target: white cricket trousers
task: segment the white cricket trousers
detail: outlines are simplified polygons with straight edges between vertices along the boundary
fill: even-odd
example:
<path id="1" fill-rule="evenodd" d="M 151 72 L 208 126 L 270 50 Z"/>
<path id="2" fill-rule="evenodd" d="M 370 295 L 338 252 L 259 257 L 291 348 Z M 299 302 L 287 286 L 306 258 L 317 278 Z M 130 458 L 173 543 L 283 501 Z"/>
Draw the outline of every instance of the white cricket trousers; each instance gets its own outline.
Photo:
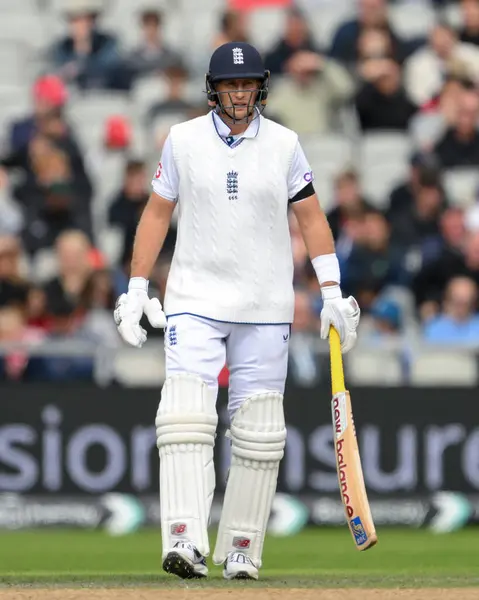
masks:
<path id="1" fill-rule="evenodd" d="M 166 377 L 180 373 L 190 373 L 198 375 L 217 395 L 219 374 L 226 363 L 230 372 L 228 408 L 230 419 L 245 400 L 255 394 L 272 391 L 284 394 L 285 383 L 287 372 L 290 324 L 261 325 L 257 324 L 240 324 L 216 321 L 187 314 L 169 316 L 165 337 Z"/>

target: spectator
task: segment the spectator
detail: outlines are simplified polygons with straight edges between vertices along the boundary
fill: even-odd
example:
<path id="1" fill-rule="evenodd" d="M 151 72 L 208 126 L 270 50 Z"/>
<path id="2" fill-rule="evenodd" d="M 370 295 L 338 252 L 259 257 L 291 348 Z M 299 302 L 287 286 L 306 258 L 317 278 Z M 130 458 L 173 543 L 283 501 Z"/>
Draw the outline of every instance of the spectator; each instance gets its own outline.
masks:
<path id="1" fill-rule="evenodd" d="M 335 241 L 337 241 L 344 225 L 345 221 L 354 216 L 362 214 L 367 209 L 372 209 L 371 205 L 361 194 L 359 178 L 358 174 L 352 170 L 346 170 L 339 174 L 335 181 L 335 206 L 328 214 L 328 221 L 332 231 Z"/>
<path id="2" fill-rule="evenodd" d="M 270 70 L 272 75 L 279 75 L 284 73 L 288 73 L 288 64 L 291 58 L 298 52 L 308 52 L 317 53 L 318 49 L 312 37 L 307 21 L 303 15 L 298 9 L 293 8 L 288 11 L 284 33 L 282 37 L 265 57 L 265 67 Z"/>
<path id="3" fill-rule="evenodd" d="M 142 161 L 134 160 L 130 160 L 126 165 L 123 185 L 121 190 L 111 205 L 109 211 L 109 223 L 120 228 L 124 236 L 124 246 L 122 256 L 122 264 L 128 261 L 131 255 L 133 244 L 134 236 L 139 219 L 148 199 L 147 178 L 145 165 Z"/>
<path id="4" fill-rule="evenodd" d="M 405 87 L 410 98 L 418 105 L 422 105 L 434 98 L 439 92 L 444 82 L 444 74 L 461 64 L 471 80 L 477 79 L 479 75 L 479 49 L 472 45 L 459 42 L 453 28 L 444 24 L 439 24 L 431 32 L 428 45 L 416 51 L 407 61 L 405 65 Z"/>
<path id="5" fill-rule="evenodd" d="M 357 212 L 350 213 L 342 222 L 338 237 L 335 242 L 336 253 L 341 267 L 341 272 L 346 271 L 347 262 L 352 251 L 357 245 L 361 245 L 365 238 L 365 225 L 367 213 L 372 209 L 365 208 Z"/>
<path id="6" fill-rule="evenodd" d="M 112 115 L 106 120 L 105 125 L 103 143 L 104 148 L 108 151 L 121 151 L 128 150 L 131 146 L 133 135 L 131 124 L 128 119 L 122 115 Z"/>
<path id="7" fill-rule="evenodd" d="M 115 303 L 117 296 L 117 292 L 111 272 L 104 269 L 100 269 L 91 273 L 82 292 L 79 304 L 80 308 L 84 315 L 82 323 L 82 330 L 93 337 L 98 337 L 106 345 L 110 347 L 117 347 L 120 339 L 114 321 L 111 316 L 115 308 Z"/>
<path id="8" fill-rule="evenodd" d="M 391 243 L 390 228 L 383 214 L 378 211 L 368 211 L 364 218 L 364 226 L 362 238 L 354 245 L 348 258 L 343 267 L 342 278 L 342 286 L 346 295 L 353 294 L 363 309 L 368 310 L 377 296 L 388 285 L 405 285 L 407 281 L 407 274 L 404 267 L 404 260 L 402 251 Z"/>
<path id="9" fill-rule="evenodd" d="M 179 58 L 178 54 L 166 45 L 163 40 L 162 21 L 162 14 L 154 10 L 143 10 L 140 15 L 142 39 L 138 46 L 133 50 L 127 60 L 128 65 L 132 73 L 133 77 L 143 76 L 163 71 L 167 67 L 178 62 Z"/>
<path id="10" fill-rule="evenodd" d="M 367 61 L 373 59 L 388 58 L 397 60 L 398 56 L 398 52 L 394 45 L 394 41 L 389 30 L 382 27 L 369 27 L 361 30 L 358 40 L 358 46 L 357 50 L 358 56 L 358 63 L 359 75 L 361 75 L 361 71 L 363 64 L 367 65 Z"/>
<path id="11" fill-rule="evenodd" d="M 75 307 L 78 306 L 82 293 L 93 270 L 93 262 L 92 247 L 86 235 L 80 231 L 76 230 L 70 230 L 61 234 L 56 241 L 56 251 L 58 262 L 58 275 L 45 285 L 45 290 L 48 306 L 56 308 L 56 304 L 51 304 L 51 298 L 63 297 Z M 62 310 L 66 307 L 62 304 Z"/>
<path id="12" fill-rule="evenodd" d="M 97 3 L 90 0 L 76 0 L 67 7 L 66 16 L 68 22 L 69 34 L 53 46 L 51 53 L 51 62 L 57 73 L 65 82 L 76 85 L 81 89 L 122 89 L 129 86 L 130 81 L 129 73 L 126 82 L 122 80 L 128 70 L 120 68 L 120 60 L 117 42 L 113 36 L 96 29 L 98 14 Z"/>
<path id="13" fill-rule="evenodd" d="M 435 147 L 435 151 L 443 167 L 447 168 L 454 167 L 479 167 L 479 133 L 477 127 L 479 116 L 479 95 L 477 91 L 473 90 L 464 90 L 459 99 L 458 112 L 454 126 L 448 129 L 445 134 Z"/>
<path id="14" fill-rule="evenodd" d="M 235 41 L 242 42 L 249 42 L 249 37 L 247 32 L 248 26 L 248 17 L 245 11 L 227 10 L 221 15 L 220 31 L 213 41 L 213 50 L 226 43 Z"/>
<path id="15" fill-rule="evenodd" d="M 17 235 L 21 233 L 24 225 L 24 216 L 20 204 L 14 200 L 11 192 L 11 188 L 7 171 L 0 166 L 0 235 Z"/>
<path id="16" fill-rule="evenodd" d="M 425 265 L 413 280 L 413 290 L 421 318 L 426 319 L 437 314 L 444 291 L 448 283 L 453 277 L 462 275 L 470 278 L 479 284 L 479 232 L 471 234 L 467 237 L 463 248 L 446 246 L 436 260 Z"/>
<path id="17" fill-rule="evenodd" d="M 369 331 L 368 330 L 364 338 L 373 341 L 398 339 L 401 332 L 401 311 L 397 303 L 389 299 L 383 298 L 378 298 L 372 305 L 370 313 L 371 317 Z"/>
<path id="18" fill-rule="evenodd" d="M 86 172 L 82 154 L 60 110 L 56 109 L 37 117 L 35 134 L 27 145 L 5 157 L 1 161 L 1 165 L 7 169 L 18 168 L 23 171 L 24 178 L 13 190 L 14 197 L 26 208 L 28 221 L 35 218 L 27 212 L 32 209 L 34 213 L 42 204 L 44 191 L 50 185 L 59 181 L 70 181 L 75 189 L 75 195 L 78 199 L 78 203 L 88 212 L 92 194 L 92 185 Z"/>
<path id="19" fill-rule="evenodd" d="M 462 92 L 466 89 L 474 89 L 474 84 L 461 69 L 452 69 L 446 76 L 444 84 L 439 93 L 423 105 L 410 123 L 410 131 L 417 144 L 426 151 L 431 151 L 434 145 L 448 127 L 453 126 L 456 121 L 458 114 Z"/>
<path id="20" fill-rule="evenodd" d="M 441 314 L 427 322 L 424 327 L 424 336 L 425 340 L 432 343 L 449 344 L 461 343 L 477 345 L 479 340 L 478 289 L 476 282 L 467 277 L 459 276 L 451 279 L 447 286 Z"/>
<path id="21" fill-rule="evenodd" d="M 11 306 L 15 306 L 23 309 L 26 307 L 29 285 L 22 272 L 21 257 L 21 247 L 18 239 L 12 236 L 0 236 L 0 307 Z"/>
<path id="22" fill-rule="evenodd" d="M 479 0 L 461 0 L 461 8 L 463 23 L 459 36 L 461 41 L 469 44 L 473 44 L 479 46 Z"/>
<path id="23" fill-rule="evenodd" d="M 445 210 L 442 214 L 439 220 L 439 235 L 425 240 L 422 246 L 421 260 L 423 265 L 427 264 L 435 260 L 447 249 L 455 253 L 463 252 L 466 238 L 466 227 L 464 211 L 461 208 L 453 206 Z"/>
<path id="24" fill-rule="evenodd" d="M 78 317 L 77 304 L 60 290 L 59 293 L 49 295 L 47 302 L 47 311 L 49 322 L 49 331 L 45 340 L 45 344 L 60 343 L 68 343 L 69 347 L 80 347 L 87 353 L 83 355 L 70 355 L 59 352 L 58 356 L 51 355 L 43 356 L 37 360 L 34 369 L 30 369 L 30 377 L 37 381 L 92 381 L 94 374 L 94 360 L 95 350 L 102 341 L 99 337 L 81 328 L 81 321 Z"/>
<path id="25" fill-rule="evenodd" d="M 149 127 L 156 118 L 160 118 L 170 114 L 187 113 L 195 107 L 185 99 L 185 90 L 188 79 L 188 71 L 180 62 L 166 67 L 164 73 L 167 86 L 166 98 L 160 102 L 156 103 L 149 109 L 147 119 Z"/>
<path id="26" fill-rule="evenodd" d="M 24 344 L 29 345 L 42 343 L 43 335 L 41 331 L 28 326 L 25 319 L 25 315 L 23 310 L 17 306 L 8 306 L 0 309 L 0 344 Z M 30 357 L 27 351 L 21 348 L 8 350 L 0 357 L 0 381 L 22 381 L 31 379 L 31 375 L 32 367 L 35 368 L 36 359 Z"/>
<path id="27" fill-rule="evenodd" d="M 30 209 L 30 218 L 27 222 L 23 237 L 27 251 L 32 254 L 43 248 L 50 248 L 55 242 L 59 235 L 68 230 L 73 229 L 81 230 L 85 236 L 91 236 L 91 225 L 89 209 L 83 206 L 76 195 L 72 182 L 67 178 L 44 185 L 41 204 Z M 61 164 L 62 158 L 57 157 Z"/>
<path id="28" fill-rule="evenodd" d="M 404 206 L 402 210 L 397 210 L 391 223 L 392 229 L 392 237 L 395 243 L 405 251 L 413 247 L 419 247 L 431 237 L 439 238 L 439 220 L 446 203 L 440 180 L 437 173 L 433 171 L 424 171 L 420 174 L 418 184 L 413 193 L 413 205 Z"/>
<path id="29" fill-rule="evenodd" d="M 397 214 L 412 207 L 414 203 L 414 198 L 417 194 L 420 184 L 421 177 L 439 177 L 440 171 L 438 162 L 435 155 L 416 152 L 411 156 L 409 175 L 408 180 L 400 184 L 391 192 L 387 215 L 389 221 L 392 222 Z"/>
<path id="30" fill-rule="evenodd" d="M 315 133 L 320 134 L 339 128 L 339 110 L 352 96 L 354 89 L 351 77 L 342 66 L 327 58 L 309 51 L 298 51 L 288 61 L 286 67 L 287 76 L 280 81 L 273 87 L 268 100 L 268 111 L 277 116 L 282 124 L 294 130 L 299 134 Z"/>
<path id="31" fill-rule="evenodd" d="M 373 28 L 378 28 L 387 30 L 395 48 L 397 49 L 399 59 L 401 60 L 404 52 L 400 41 L 393 33 L 388 23 L 387 10 L 387 4 L 386 0 L 359 0 L 359 8 L 357 18 L 340 25 L 334 36 L 330 53 L 332 57 L 340 61 L 349 65 L 354 65 L 358 59 L 359 41 L 361 33 L 364 29 Z"/>
<path id="32" fill-rule="evenodd" d="M 362 131 L 378 129 L 406 130 L 410 120 L 418 108 L 409 100 L 402 85 L 400 68 L 397 62 L 387 59 L 372 59 L 368 61 L 368 65 L 364 65 L 362 70 L 365 80 L 356 97 L 355 104 Z"/>
<path id="33" fill-rule="evenodd" d="M 320 370 L 317 357 L 316 344 L 316 339 L 314 332 L 318 333 L 320 322 L 314 312 L 311 298 L 307 291 L 302 289 L 297 289 L 295 295 L 295 302 L 294 319 L 291 329 L 291 335 L 289 351 L 289 372 L 297 385 L 301 385 L 307 387 L 312 387 L 318 383 L 320 375 Z"/>
<path id="34" fill-rule="evenodd" d="M 9 152 L 14 154 L 28 145 L 38 130 L 38 121 L 53 111 L 57 111 L 63 108 L 68 98 L 67 90 L 61 79 L 53 75 L 46 75 L 37 79 L 32 89 L 33 114 L 12 124 L 10 133 Z"/>

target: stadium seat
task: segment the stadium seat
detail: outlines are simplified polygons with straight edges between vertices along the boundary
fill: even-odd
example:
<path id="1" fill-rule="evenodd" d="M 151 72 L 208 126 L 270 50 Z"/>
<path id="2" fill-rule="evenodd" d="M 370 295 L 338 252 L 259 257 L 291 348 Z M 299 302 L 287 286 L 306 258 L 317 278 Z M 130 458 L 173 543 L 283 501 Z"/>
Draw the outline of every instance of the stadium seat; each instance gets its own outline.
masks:
<path id="1" fill-rule="evenodd" d="M 434 113 L 421 113 L 422 112 L 413 117 L 409 124 L 409 131 L 414 147 L 425 151 L 429 151 L 441 137 L 446 128 L 446 123 L 440 114 Z"/>
<path id="2" fill-rule="evenodd" d="M 324 167 L 334 171 L 340 170 L 352 164 L 353 158 L 353 149 L 350 140 L 346 137 L 340 134 L 327 134 L 319 136 L 315 135 L 301 136 L 301 144 L 306 155 L 310 162 L 321 163 Z"/>
<path id="3" fill-rule="evenodd" d="M 155 344 L 148 343 L 143 347 L 141 352 L 134 348 L 123 348 L 117 352 L 114 362 L 114 375 L 116 380 L 122 385 L 126 387 L 158 387 L 162 385 L 165 379 L 165 363 L 163 346 L 159 343 Z"/>
<path id="4" fill-rule="evenodd" d="M 23 86 L 31 84 L 37 73 L 35 67 L 33 50 L 23 41 L 5 38 L 0 38 L 0 86 L 4 87 L 9 86 Z"/>
<path id="5" fill-rule="evenodd" d="M 302 2 L 298 2 L 299 6 L 304 5 L 304 10 L 310 24 L 310 30 L 320 49 L 325 50 L 329 49 L 338 28 L 342 23 L 353 18 L 355 12 L 354 3 L 349 0 L 335 0 L 324 2 L 320 2 L 315 6 L 308 0 Z"/>
<path id="6" fill-rule="evenodd" d="M 395 187 L 407 178 L 408 170 L 408 165 L 400 161 L 396 162 L 365 166 L 361 170 L 361 182 L 365 197 L 381 210 L 386 209 L 388 205 L 390 193 Z"/>
<path id="7" fill-rule="evenodd" d="M 478 196 L 479 190 L 479 170 L 476 168 L 456 168 L 445 171 L 443 177 L 444 185 L 447 196 L 453 204 L 464 207 L 473 204 Z"/>
<path id="8" fill-rule="evenodd" d="M 391 27 L 400 39 L 407 40 L 427 38 L 429 32 L 434 26 L 436 22 L 436 15 L 433 7 L 429 1 L 423 0 L 415 0 L 414 2 L 408 1 L 397 2 L 389 7 L 389 16 Z"/>
<path id="9" fill-rule="evenodd" d="M 154 104 L 162 101 L 166 98 L 167 86 L 165 79 L 159 75 L 155 75 L 153 76 L 143 77 L 137 80 L 132 91 L 132 109 L 138 118 L 142 120 L 146 117 L 148 111 L 152 106 Z"/>
<path id="10" fill-rule="evenodd" d="M 286 14 L 284 9 L 270 7 L 272 8 L 260 8 L 255 10 L 250 14 L 249 31 L 251 38 L 251 43 L 257 47 L 260 52 L 265 52 L 272 48 L 281 37 L 283 32 L 286 18 Z"/>
<path id="11" fill-rule="evenodd" d="M 351 385 L 359 385 L 398 386 L 404 384 L 403 375 L 399 358 L 395 352 L 382 349 L 372 350 L 358 347 L 355 351 L 345 356 L 345 366 L 347 370 L 347 378 Z"/>
<path id="12" fill-rule="evenodd" d="M 109 265 L 113 266 L 119 264 L 123 247 L 124 236 L 122 231 L 116 227 L 105 227 L 100 232 L 97 238 L 98 240 L 98 248 L 105 257 Z"/>
<path id="13" fill-rule="evenodd" d="M 4 13 L 2 5 L 0 23 L 0 40 L 3 42 L 8 40 L 12 40 L 22 42 L 35 49 L 45 48 L 48 43 L 45 27 L 44 20 L 34 13 L 23 12 L 21 13 Z"/>
<path id="14" fill-rule="evenodd" d="M 35 284 L 43 284 L 45 283 L 57 275 L 58 271 L 58 262 L 54 249 L 46 248 L 38 251 L 32 260 L 31 265 L 31 277 Z"/>
<path id="15" fill-rule="evenodd" d="M 323 210 L 327 211 L 333 206 L 334 192 L 334 180 L 341 171 L 351 166 L 353 162 L 353 150 L 351 142 L 344 136 L 340 135 L 331 134 L 320 136 L 303 136 L 301 139 L 301 144 L 313 171 L 314 175 L 314 185 L 322 206 Z"/>
<path id="16" fill-rule="evenodd" d="M 126 156 L 122 153 L 113 153 L 103 152 L 100 150 L 90 156 L 88 163 L 90 172 L 92 176 L 95 193 L 93 209 L 95 218 L 101 221 L 104 219 L 109 206 L 115 195 L 120 190 L 123 180 L 124 171 L 126 162 Z M 103 222 L 99 225 L 103 227 Z"/>
<path id="17" fill-rule="evenodd" d="M 438 350 L 431 348 L 424 348 L 422 352 L 416 356 L 411 366 L 410 381 L 411 385 L 420 386 L 476 386 L 478 382 L 477 360 L 473 353 L 459 348 L 452 350 Z"/>
<path id="18" fill-rule="evenodd" d="M 83 127 L 85 124 L 94 125 L 98 125 L 103 124 L 108 117 L 114 115 L 123 115 L 130 116 L 132 109 L 128 95 L 121 92 L 112 92 L 90 91 L 89 93 L 76 98 L 72 98 L 67 107 L 67 115 L 73 122 Z"/>
<path id="19" fill-rule="evenodd" d="M 368 167 L 386 163 L 389 164 L 393 163 L 408 164 L 412 148 L 411 141 L 406 133 L 390 131 L 381 131 L 379 132 L 370 132 L 363 135 L 360 145 L 360 161 L 361 167 L 369 168 Z"/>

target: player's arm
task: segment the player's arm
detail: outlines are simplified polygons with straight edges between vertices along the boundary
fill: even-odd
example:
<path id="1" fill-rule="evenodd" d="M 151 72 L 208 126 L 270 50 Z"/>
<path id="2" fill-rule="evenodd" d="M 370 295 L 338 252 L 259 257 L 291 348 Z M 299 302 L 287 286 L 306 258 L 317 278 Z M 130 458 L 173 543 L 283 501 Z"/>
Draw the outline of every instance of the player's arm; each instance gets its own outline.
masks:
<path id="1" fill-rule="evenodd" d="M 325 280 L 320 286 L 339 285 L 340 279 L 339 266 L 335 268 L 337 259 L 335 253 L 334 241 L 330 227 L 325 214 L 321 207 L 316 192 L 305 198 L 292 203 L 292 208 L 298 222 L 309 256 L 313 262 L 319 256 L 330 256 L 335 262 L 335 266 L 329 270 L 332 279 Z"/>
<path id="2" fill-rule="evenodd" d="M 359 321 L 360 311 L 356 301 L 353 297 L 343 298 L 340 286 L 341 281 L 339 264 L 335 251 L 333 236 L 326 217 L 314 189 L 312 171 L 298 142 L 291 166 L 288 185 L 290 203 L 297 219 L 308 252 L 320 284 L 323 300 L 323 309 L 321 313 L 321 338 L 328 338 L 331 325 L 336 328 L 340 336 L 342 351 L 347 352 L 354 346 L 357 338 L 356 331 Z"/>
<path id="3" fill-rule="evenodd" d="M 173 212 L 175 207 L 175 203 L 153 192 L 151 195 L 139 221 L 134 242 L 133 253 L 131 265 L 131 277 L 139 277 L 148 280 L 165 240 L 170 224 Z"/>
<path id="4" fill-rule="evenodd" d="M 152 182 L 153 191 L 143 212 L 137 228 L 134 244 L 131 266 L 131 278 L 140 278 L 148 280 L 165 240 L 179 193 L 179 176 L 174 159 L 170 135 L 168 136 L 164 144 L 160 161 Z"/>
<path id="5" fill-rule="evenodd" d="M 168 137 L 164 145 L 161 160 L 152 182 L 153 191 L 142 214 L 137 229 L 134 244 L 131 266 L 131 274 L 127 294 L 122 294 L 117 301 L 114 313 L 114 318 L 121 336 L 127 343 L 140 348 L 146 342 L 146 332 L 139 324 L 144 313 L 153 327 L 161 328 L 166 326 L 166 317 L 159 300 L 148 296 L 149 277 L 165 240 L 179 193 L 179 175 L 174 161 L 170 138 Z"/>

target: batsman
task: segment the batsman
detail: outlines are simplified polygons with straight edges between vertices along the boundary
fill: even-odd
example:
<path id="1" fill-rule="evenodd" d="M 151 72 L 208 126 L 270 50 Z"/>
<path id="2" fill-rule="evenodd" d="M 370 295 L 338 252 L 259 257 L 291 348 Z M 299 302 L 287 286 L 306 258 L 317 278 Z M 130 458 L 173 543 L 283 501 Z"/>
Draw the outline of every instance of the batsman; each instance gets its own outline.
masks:
<path id="1" fill-rule="evenodd" d="M 152 182 L 152 192 L 137 228 L 128 291 L 118 299 L 114 315 L 120 334 L 127 343 L 141 348 L 147 337 L 139 322 L 144 313 L 154 327 L 165 328 L 166 377 L 156 418 L 157 446 L 159 450 L 163 570 L 185 579 L 207 577 L 210 549 L 207 529 L 215 484 L 213 453 L 218 418 L 216 408 L 218 375 L 226 362 L 230 370 L 228 413 L 232 457 L 212 563 L 223 566 L 224 579 L 258 579 L 265 536 L 286 439 L 283 403 L 291 325 L 294 311 L 293 262 L 288 223 L 288 209 L 294 210 L 322 291 L 321 338 L 327 338 L 331 324 L 338 330 L 343 354 L 354 346 L 360 311 L 354 297 L 343 298 L 340 286 L 340 271 L 329 226 L 315 193 L 313 175 L 296 133 L 262 116 L 267 103 L 270 76 L 257 49 L 244 42 L 223 44 L 213 52 L 205 82 L 210 113 L 172 127 L 162 150 L 161 161 Z M 176 205 L 178 209 L 178 233 L 164 300 L 164 310 L 158 299 L 148 299 L 148 279 L 162 247 Z"/>

